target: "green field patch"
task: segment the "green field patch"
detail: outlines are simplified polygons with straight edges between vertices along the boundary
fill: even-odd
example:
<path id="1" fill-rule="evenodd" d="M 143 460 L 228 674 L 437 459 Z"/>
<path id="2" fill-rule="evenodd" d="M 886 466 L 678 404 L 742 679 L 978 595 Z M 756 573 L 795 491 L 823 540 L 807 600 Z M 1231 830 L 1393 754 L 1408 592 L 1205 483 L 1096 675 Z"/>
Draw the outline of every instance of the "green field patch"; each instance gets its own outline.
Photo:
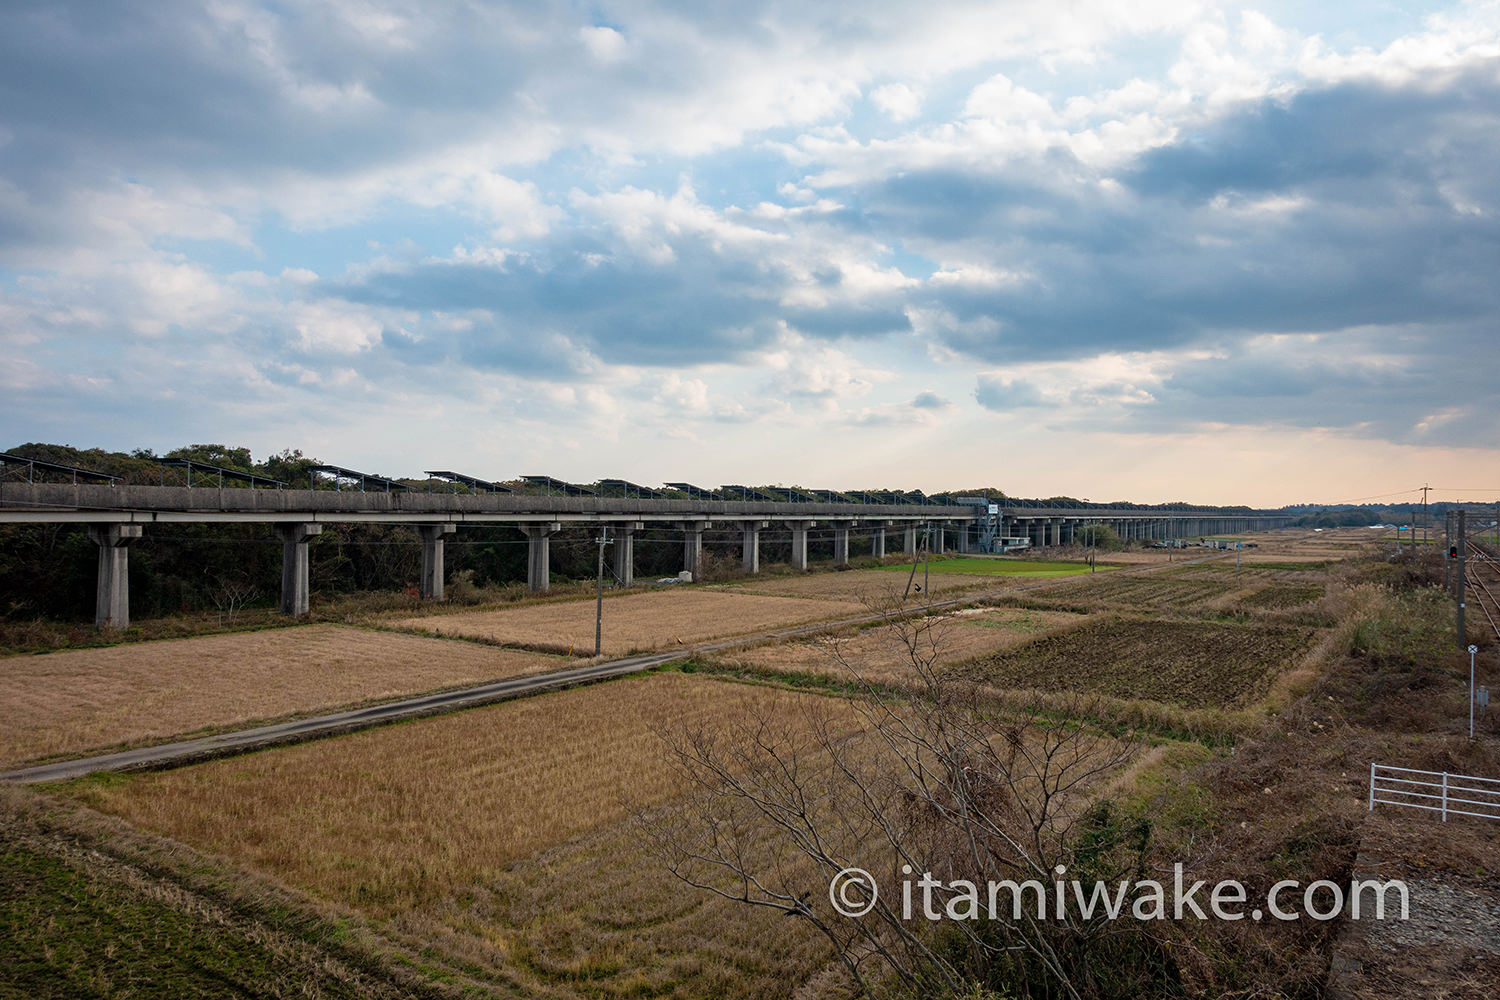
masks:
<path id="1" fill-rule="evenodd" d="M 1198 621 L 1165 621 L 1109 617 L 1008 650 L 956 665 L 953 672 L 970 680 L 1011 688 L 1087 692 L 1128 699 L 1146 699 L 1193 708 L 1232 708 L 1247 705 L 1266 695 L 1276 674 L 1295 664 L 1310 646 L 1316 633 L 1312 628 Z"/>
<path id="2" fill-rule="evenodd" d="M 997 576 L 1063 577 L 1090 573 L 1088 563 L 1073 562 L 1011 559 L 958 557 L 931 560 L 930 571 L 936 573 Z M 910 573 L 912 568 L 910 563 L 882 567 L 888 571 Z M 1102 563 L 1097 566 L 1100 571 L 1113 568 Z M 924 563 L 918 563 L 918 574 L 923 571 Z"/>
<path id="3" fill-rule="evenodd" d="M 185 998 L 209 998 L 262 995 L 267 983 L 298 983 L 298 995 L 328 998 L 371 996 L 368 985 L 341 979 L 316 949 L 291 947 L 266 931 L 213 921 L 181 902 L 185 894 L 133 885 L 111 877 L 112 869 L 96 851 L 87 856 L 100 861 L 97 872 L 86 871 L 21 843 L 0 849 L 0 995 L 42 998 L 167 996 Z"/>

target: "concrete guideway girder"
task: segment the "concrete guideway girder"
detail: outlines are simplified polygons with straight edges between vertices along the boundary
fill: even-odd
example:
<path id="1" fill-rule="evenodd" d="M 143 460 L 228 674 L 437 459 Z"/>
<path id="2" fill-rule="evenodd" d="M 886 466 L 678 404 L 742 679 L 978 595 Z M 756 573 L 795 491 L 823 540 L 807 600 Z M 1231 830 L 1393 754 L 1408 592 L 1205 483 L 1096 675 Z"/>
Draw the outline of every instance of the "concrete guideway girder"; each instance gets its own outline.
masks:
<path id="1" fill-rule="evenodd" d="M 140 525 L 126 524 L 98 524 L 89 526 L 89 535 L 98 546 L 98 560 L 96 590 L 96 628 L 124 629 L 129 627 L 128 545 L 142 537 L 143 530 Z"/>

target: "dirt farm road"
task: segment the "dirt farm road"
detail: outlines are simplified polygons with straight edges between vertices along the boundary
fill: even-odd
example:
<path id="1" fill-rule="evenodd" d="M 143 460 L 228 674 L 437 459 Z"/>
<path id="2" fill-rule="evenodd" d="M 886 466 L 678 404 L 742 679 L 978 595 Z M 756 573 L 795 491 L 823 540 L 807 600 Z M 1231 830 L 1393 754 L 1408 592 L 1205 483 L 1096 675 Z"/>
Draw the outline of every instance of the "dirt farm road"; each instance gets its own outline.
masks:
<path id="1" fill-rule="evenodd" d="M 862 625 L 911 614 L 964 607 L 994 598 L 1076 581 L 1078 577 L 1070 575 L 885 613 L 817 622 L 791 629 L 770 631 L 691 645 L 680 649 L 623 658 L 414 697 L 361 708 L 100 755 L 52 762 L 0 773 L 0 780 L 29 783 L 69 780 L 102 771 L 120 772 L 162 769 L 275 746 L 311 740 L 405 720 L 437 715 L 634 674 L 699 654 Z M 1165 567 L 1155 564 L 1112 571 L 1111 576 L 1150 571 Z M 1219 554 L 1178 563 L 1176 567 L 1225 557 Z"/>

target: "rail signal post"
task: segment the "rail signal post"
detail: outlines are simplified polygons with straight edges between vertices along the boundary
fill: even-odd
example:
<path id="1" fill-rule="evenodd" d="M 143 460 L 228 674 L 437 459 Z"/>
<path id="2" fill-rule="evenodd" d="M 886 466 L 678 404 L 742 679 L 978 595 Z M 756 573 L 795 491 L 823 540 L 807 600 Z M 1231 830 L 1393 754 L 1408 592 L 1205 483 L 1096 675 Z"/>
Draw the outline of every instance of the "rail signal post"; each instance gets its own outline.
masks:
<path id="1" fill-rule="evenodd" d="M 1471 644 L 1467 647 L 1470 657 L 1470 672 L 1469 727 L 1469 740 L 1474 740 L 1475 698 L 1475 656 L 1478 649 L 1477 645 Z"/>

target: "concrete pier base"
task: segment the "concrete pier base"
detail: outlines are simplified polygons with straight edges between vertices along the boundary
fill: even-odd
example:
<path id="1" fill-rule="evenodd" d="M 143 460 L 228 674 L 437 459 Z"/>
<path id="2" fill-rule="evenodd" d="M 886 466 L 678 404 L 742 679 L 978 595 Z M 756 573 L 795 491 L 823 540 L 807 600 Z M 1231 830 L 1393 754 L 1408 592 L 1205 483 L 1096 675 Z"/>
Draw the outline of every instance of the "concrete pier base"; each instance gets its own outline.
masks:
<path id="1" fill-rule="evenodd" d="M 758 574 L 760 570 L 759 538 L 761 530 L 767 526 L 769 522 L 760 521 L 742 522 L 742 568 L 746 574 Z"/>
<path id="2" fill-rule="evenodd" d="M 610 526 L 610 533 L 613 540 L 613 570 L 618 585 L 627 588 L 633 586 L 634 573 L 633 560 L 633 545 L 635 532 L 644 528 L 644 522 L 632 522 L 624 524 Z"/>
<path id="3" fill-rule="evenodd" d="M 96 627 L 122 629 L 129 627 L 128 545 L 142 536 L 142 526 L 129 524 L 98 524 L 89 526 L 89 535 L 99 547 L 98 556 L 96 605 Z"/>
<path id="4" fill-rule="evenodd" d="M 528 589 L 535 594 L 547 591 L 550 586 L 550 538 L 561 530 L 561 523 L 549 522 L 517 525 L 529 539 L 528 554 Z"/>
<path id="5" fill-rule="evenodd" d="M 849 532 L 853 522 L 845 521 L 833 522 L 834 534 L 834 548 L 833 561 L 835 565 L 846 565 L 849 561 Z"/>
<path id="6" fill-rule="evenodd" d="M 691 572 L 696 582 L 702 570 L 703 547 L 702 535 L 709 522 L 703 521 L 680 522 L 680 527 L 684 533 L 683 563 L 682 569 Z"/>
<path id="7" fill-rule="evenodd" d="M 791 530 L 791 564 L 794 570 L 801 571 L 806 571 L 808 567 L 807 540 L 807 534 L 813 522 L 809 521 L 786 521 L 786 526 Z"/>
<path id="8" fill-rule="evenodd" d="M 421 598 L 431 600 L 443 600 L 445 576 L 444 567 L 444 537 L 456 531 L 456 526 L 450 523 L 417 525 L 417 530 L 422 545 L 419 590 Z"/>
<path id="9" fill-rule="evenodd" d="M 283 565 L 280 606 L 281 613 L 291 616 L 300 616 L 308 613 L 310 595 L 309 572 L 310 567 L 308 543 L 323 531 L 320 523 L 292 523 L 276 525 L 283 544 Z"/>

